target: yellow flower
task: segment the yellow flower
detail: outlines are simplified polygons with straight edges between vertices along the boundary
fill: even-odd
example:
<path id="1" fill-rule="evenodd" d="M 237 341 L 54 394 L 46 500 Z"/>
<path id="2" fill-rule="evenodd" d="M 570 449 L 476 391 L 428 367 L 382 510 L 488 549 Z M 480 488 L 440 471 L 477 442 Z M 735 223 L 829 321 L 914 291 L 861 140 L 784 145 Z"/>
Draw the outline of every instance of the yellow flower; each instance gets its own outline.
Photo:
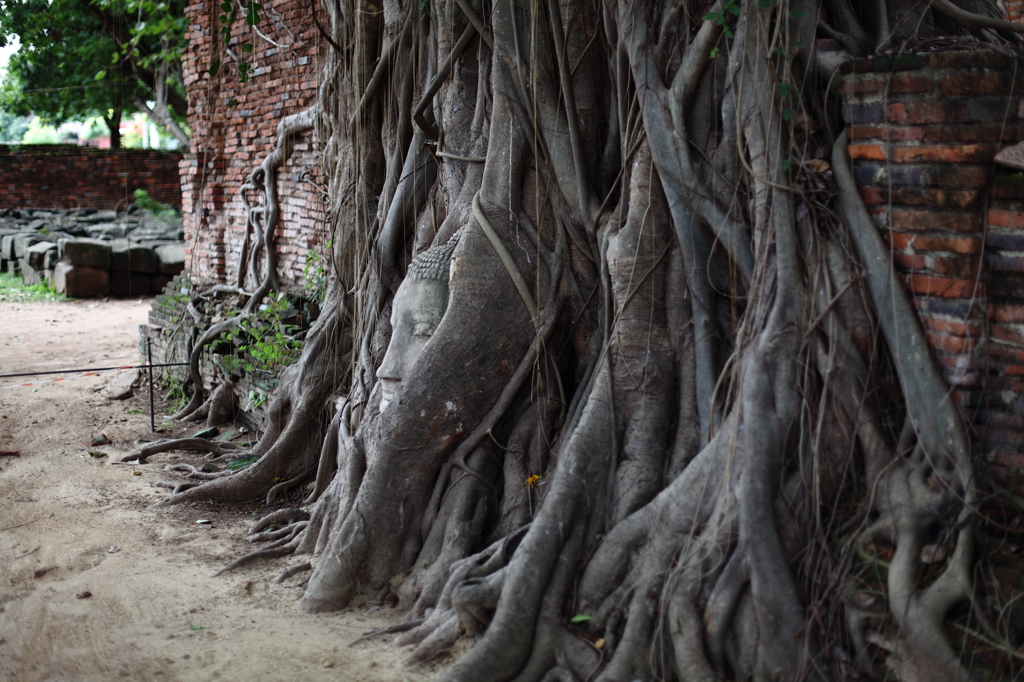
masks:
<path id="1" fill-rule="evenodd" d="M 531 489 L 543 482 L 543 478 L 539 475 L 530 475 L 525 481 Z"/>

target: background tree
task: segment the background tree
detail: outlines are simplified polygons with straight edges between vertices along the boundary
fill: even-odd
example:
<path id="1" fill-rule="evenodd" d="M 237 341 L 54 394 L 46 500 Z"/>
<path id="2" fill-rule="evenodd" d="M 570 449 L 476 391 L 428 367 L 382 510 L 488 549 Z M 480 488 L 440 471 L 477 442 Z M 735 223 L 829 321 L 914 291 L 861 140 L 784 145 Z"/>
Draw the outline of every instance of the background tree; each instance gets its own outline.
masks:
<path id="1" fill-rule="evenodd" d="M 945 44 L 1004 46 L 1020 41 L 986 2 L 799 0 L 563 0 L 326 2 L 330 41 L 317 108 L 282 120 L 277 148 L 251 175 L 245 191 L 260 191 L 267 274 L 236 317 L 198 330 L 191 357 L 194 386 L 203 349 L 248 316 L 275 284 L 272 236 L 277 219 L 276 174 L 292 137 L 316 127 L 330 184 L 334 271 L 321 316 L 271 402 L 269 427 L 255 448 L 256 464 L 181 487 L 160 506 L 204 499 L 243 499 L 313 481 L 308 512 L 283 508 L 253 526 L 251 540 L 270 543 L 224 570 L 264 557 L 312 553 L 315 565 L 299 607 L 309 613 L 344 608 L 360 586 L 374 599 L 396 598 L 410 612 L 400 642 L 416 646 L 411 661 L 427 660 L 465 634 L 480 640 L 441 680 L 801 679 L 883 675 L 882 660 L 904 681 L 972 679 L 965 630 L 997 643 L 1015 637 L 1014 608 L 976 576 L 984 479 L 963 424 L 852 177 L 832 82 L 843 59 Z M 818 36 L 836 39 L 846 52 L 817 52 Z M 192 298 L 198 316 L 204 297 L 240 291 L 223 285 Z M 199 389 L 180 418 L 204 410 Z"/>
<path id="2" fill-rule="evenodd" d="M 94 5 L 88 0 L 5 0 L 0 6 L 0 39 L 5 45 L 12 35 L 18 37 L 20 48 L 10 59 L 0 103 L 6 110 L 20 114 L 33 113 L 56 125 L 73 118 L 102 117 L 110 130 L 112 148 L 120 147 L 119 125 L 125 111 L 141 110 L 186 145 L 188 138 L 182 125 L 187 111 L 180 76 L 180 44 L 184 39 L 184 16 L 182 3 L 164 3 L 159 15 L 148 26 L 143 9 L 150 9 L 155 16 L 155 6 L 124 7 L 119 1 L 117 12 Z M 125 10 L 133 10 L 138 19 L 129 19 Z M 154 101 L 157 105 L 151 109 L 146 101 Z"/>

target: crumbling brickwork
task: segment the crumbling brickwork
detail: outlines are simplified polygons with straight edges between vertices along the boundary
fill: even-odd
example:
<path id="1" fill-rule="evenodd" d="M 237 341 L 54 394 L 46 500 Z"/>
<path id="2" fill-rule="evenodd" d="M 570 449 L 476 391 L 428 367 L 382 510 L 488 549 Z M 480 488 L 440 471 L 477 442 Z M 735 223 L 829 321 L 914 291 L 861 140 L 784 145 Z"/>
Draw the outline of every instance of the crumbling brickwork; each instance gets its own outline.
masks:
<path id="1" fill-rule="evenodd" d="M 841 89 L 850 137 L 848 150 L 862 195 L 892 251 L 894 263 L 918 311 L 934 355 L 943 368 L 955 398 L 973 424 L 987 458 L 998 471 L 1024 471 L 1024 256 L 1024 182 L 1016 171 L 998 166 L 993 160 L 999 149 L 1024 139 L 1024 69 L 1012 57 L 994 52 L 977 51 L 906 55 L 860 60 L 846 64 Z"/>
<path id="2" fill-rule="evenodd" d="M 239 17 L 231 27 L 233 37 L 226 53 L 220 32 L 222 13 L 218 2 L 189 3 L 189 46 L 183 64 L 189 103 L 189 121 L 193 131 L 190 151 L 180 163 L 189 270 L 196 282 L 235 282 L 238 271 L 247 222 L 240 190 L 250 174 L 277 144 L 276 128 L 282 118 L 310 107 L 316 101 L 317 79 L 316 56 L 323 40 L 312 21 L 310 3 L 297 0 L 279 0 L 263 4 L 262 19 L 258 26 L 260 36 Z M 307 250 L 323 241 L 324 229 L 319 194 L 314 185 L 319 170 L 312 132 L 296 140 L 287 163 L 280 170 L 278 185 L 281 209 L 275 235 L 281 281 L 301 284 Z M 255 49 L 247 56 L 256 69 L 247 83 L 241 83 L 234 56 L 244 55 L 240 45 L 249 41 Z M 208 72 L 215 59 L 223 62 L 215 77 Z"/>
<path id="3" fill-rule="evenodd" d="M 140 149 L 112 150 L 63 144 L 47 145 L 0 145 L 0 208 L 58 208 L 123 209 L 134 200 L 134 191 L 142 188 L 158 201 L 178 207 L 183 203 L 178 172 L 182 153 Z"/>

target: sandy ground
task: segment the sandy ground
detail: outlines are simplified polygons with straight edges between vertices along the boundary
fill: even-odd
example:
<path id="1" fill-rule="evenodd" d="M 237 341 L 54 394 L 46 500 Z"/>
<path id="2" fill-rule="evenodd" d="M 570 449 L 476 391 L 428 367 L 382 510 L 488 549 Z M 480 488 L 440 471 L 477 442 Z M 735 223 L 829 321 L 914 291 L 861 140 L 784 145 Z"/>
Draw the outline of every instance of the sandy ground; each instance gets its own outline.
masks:
<path id="1" fill-rule="evenodd" d="M 143 389 L 126 401 L 107 400 L 104 388 L 117 373 L 0 390 L 0 451 L 19 453 L 0 456 L 0 680 L 51 680 L 340 680 L 418 682 L 434 678 L 446 661 L 406 669 L 401 664 L 408 652 L 391 645 L 387 636 L 350 646 L 364 632 L 398 622 L 396 613 L 361 605 L 342 613 L 310 616 L 294 610 L 304 573 L 279 586 L 272 581 L 282 570 L 303 560 L 295 558 L 257 563 L 217 578 L 210 575 L 252 547 L 244 541 L 244 531 L 258 514 L 258 502 L 230 507 L 209 504 L 156 510 L 146 508 L 169 492 L 150 485 L 169 476 L 161 469 L 173 461 L 195 461 L 199 456 L 167 452 L 138 467 L 109 464 L 133 450 L 136 439 L 149 436 L 148 397 Z M 150 300 L 24 304 L 0 302 L 0 374 L 51 369 L 115 366 L 137 362 L 138 325 L 146 320 Z M 89 441 L 104 433 L 113 443 L 92 449 Z M 0 387 L 34 379 L 0 379 Z M 89 456 L 88 449 L 109 453 L 103 460 Z M 174 427 L 185 433 L 196 427 Z"/>

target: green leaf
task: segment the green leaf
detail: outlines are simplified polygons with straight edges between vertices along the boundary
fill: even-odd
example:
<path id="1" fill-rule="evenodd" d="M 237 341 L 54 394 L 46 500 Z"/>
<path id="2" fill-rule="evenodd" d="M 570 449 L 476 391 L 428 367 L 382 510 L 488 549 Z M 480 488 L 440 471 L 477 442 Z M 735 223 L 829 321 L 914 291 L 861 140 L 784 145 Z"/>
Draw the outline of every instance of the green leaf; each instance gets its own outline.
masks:
<path id="1" fill-rule="evenodd" d="M 251 53 L 253 50 L 253 45 L 250 43 L 246 43 L 242 45 L 242 50 L 247 53 Z"/>
<path id="2" fill-rule="evenodd" d="M 210 629 L 210 626 L 205 626 L 195 625 L 190 623 L 189 625 L 190 629 L 197 631 L 208 629 Z"/>
<path id="3" fill-rule="evenodd" d="M 784 98 L 788 96 L 791 92 L 793 88 L 792 84 L 781 82 L 776 84 L 780 96 Z"/>
<path id="4" fill-rule="evenodd" d="M 718 57 L 719 52 L 719 48 L 716 46 L 711 50 L 710 54 L 710 58 L 714 59 Z"/>
<path id="5" fill-rule="evenodd" d="M 786 159 L 782 161 L 782 169 L 785 171 L 789 171 L 791 167 L 792 163 L 791 159 Z"/>
<path id="6" fill-rule="evenodd" d="M 736 4 L 730 4 L 727 9 L 735 16 L 738 16 L 740 13 L 740 9 L 738 5 Z"/>
<path id="7" fill-rule="evenodd" d="M 570 619 L 570 623 L 573 624 L 589 621 L 594 617 L 582 614 L 577 614 Z"/>
<path id="8" fill-rule="evenodd" d="M 216 77 L 216 76 L 221 66 L 221 62 L 219 59 L 215 59 L 211 64 L 208 71 L 210 78 Z"/>
<path id="9" fill-rule="evenodd" d="M 94 79 L 95 80 L 97 81 L 102 80 L 106 77 L 107 73 L 107 71 L 105 70 L 101 70 L 95 74 Z"/>
<path id="10" fill-rule="evenodd" d="M 703 18 L 704 21 L 710 21 L 716 23 L 720 25 L 724 22 L 724 15 L 718 12 L 711 11 L 706 14 Z"/>
<path id="11" fill-rule="evenodd" d="M 782 48 L 781 46 L 777 46 L 771 51 L 775 54 L 782 57 L 785 57 L 785 52 Z"/>
<path id="12" fill-rule="evenodd" d="M 795 109 L 791 108 L 784 108 L 782 111 L 782 115 L 783 119 L 787 121 L 791 119 L 795 112 Z"/>
<path id="13" fill-rule="evenodd" d="M 107 457 L 107 453 L 101 451 L 95 450 L 88 450 L 89 455 L 94 458 L 102 458 Z"/>
<path id="14" fill-rule="evenodd" d="M 792 10 L 789 14 L 790 19 L 794 21 L 801 19 L 805 16 L 804 12 L 797 10 Z"/>
<path id="15" fill-rule="evenodd" d="M 223 12 L 227 13 L 231 12 L 233 7 L 231 3 L 227 2 L 223 2 L 220 4 L 220 8 Z"/>
<path id="16" fill-rule="evenodd" d="M 230 19 L 229 17 L 225 15 L 221 15 L 219 18 L 222 24 L 226 24 L 230 23 Z"/>

